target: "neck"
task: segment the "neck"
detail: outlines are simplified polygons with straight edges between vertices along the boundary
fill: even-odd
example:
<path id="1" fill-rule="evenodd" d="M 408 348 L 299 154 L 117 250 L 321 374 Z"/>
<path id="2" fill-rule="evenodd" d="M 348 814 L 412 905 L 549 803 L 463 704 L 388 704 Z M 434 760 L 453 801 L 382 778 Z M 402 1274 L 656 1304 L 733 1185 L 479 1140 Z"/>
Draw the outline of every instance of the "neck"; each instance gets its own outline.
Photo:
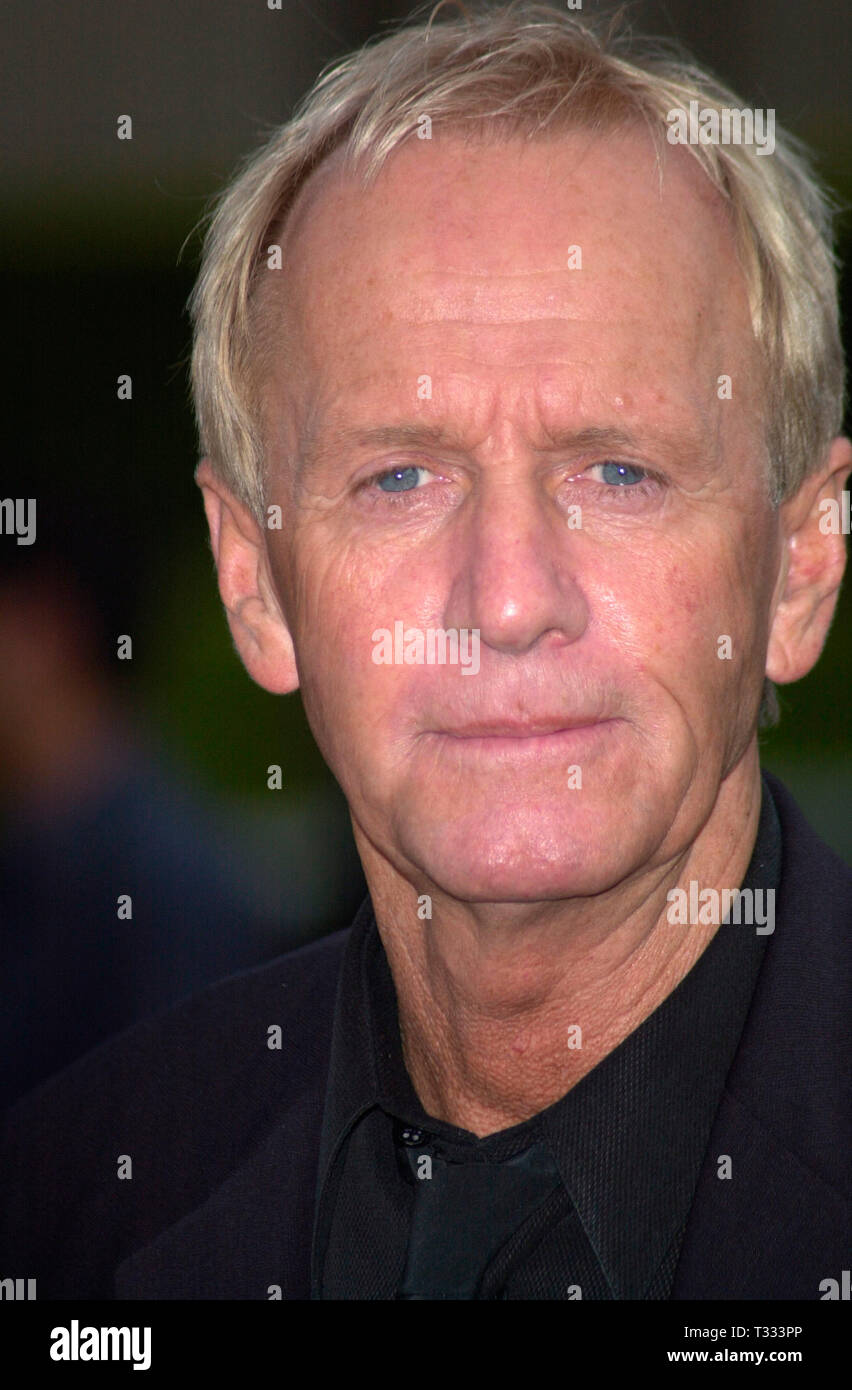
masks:
<path id="1" fill-rule="evenodd" d="M 405 1064 L 425 1111 L 481 1137 L 519 1123 L 553 1104 L 637 1028 L 679 984 L 714 937 L 719 925 L 673 925 L 668 919 L 669 891 L 693 881 L 718 890 L 742 884 L 756 838 L 762 794 L 756 744 L 721 785 L 711 816 L 686 850 L 595 897 L 542 903 L 468 904 L 442 894 L 439 886 L 415 887 L 354 827 L 379 928 L 395 983 Z M 427 890 L 432 898 L 432 920 L 418 918 L 417 896 Z"/>

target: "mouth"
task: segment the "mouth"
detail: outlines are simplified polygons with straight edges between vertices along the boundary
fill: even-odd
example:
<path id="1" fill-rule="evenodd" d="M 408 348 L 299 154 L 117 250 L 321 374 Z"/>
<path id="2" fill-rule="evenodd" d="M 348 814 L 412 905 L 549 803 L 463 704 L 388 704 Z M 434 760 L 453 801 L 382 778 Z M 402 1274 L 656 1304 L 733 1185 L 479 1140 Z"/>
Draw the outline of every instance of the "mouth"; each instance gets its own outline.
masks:
<path id="1" fill-rule="evenodd" d="M 463 740 L 503 739 L 507 740 L 548 738 L 555 735 L 593 728 L 614 721 L 588 716 L 567 720 L 564 715 L 551 718 L 540 718 L 529 720 L 514 720 L 482 721 L 452 728 L 436 730 L 439 735 Z"/>
<path id="2" fill-rule="evenodd" d="M 503 720 L 472 723 L 433 731 L 430 737 L 437 740 L 447 752 L 463 757 L 495 757 L 510 760 L 527 759 L 531 761 L 551 755 L 569 756 L 574 761 L 618 726 L 621 720 L 591 716 L 567 720 L 564 715 L 551 719 L 519 720 Z"/>

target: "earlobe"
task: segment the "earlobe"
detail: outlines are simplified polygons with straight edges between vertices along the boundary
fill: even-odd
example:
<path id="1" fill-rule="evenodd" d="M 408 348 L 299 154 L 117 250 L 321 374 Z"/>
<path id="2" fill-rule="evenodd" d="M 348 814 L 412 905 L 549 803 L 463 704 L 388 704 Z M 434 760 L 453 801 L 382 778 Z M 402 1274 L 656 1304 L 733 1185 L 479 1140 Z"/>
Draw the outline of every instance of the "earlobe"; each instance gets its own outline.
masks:
<path id="1" fill-rule="evenodd" d="M 214 473 L 209 461 L 205 459 L 197 468 L 195 478 L 202 492 L 218 579 L 219 590 L 234 643 L 249 675 L 266 690 L 276 694 L 289 693 L 298 688 L 299 682 L 292 638 L 275 590 L 268 563 L 265 536 L 251 512 Z"/>
<path id="2" fill-rule="evenodd" d="M 779 586 L 782 590 L 774 611 L 767 653 L 766 676 L 781 685 L 799 680 L 813 668 L 821 653 L 832 619 L 846 563 L 846 544 L 841 528 L 825 524 L 828 517 L 842 513 L 843 488 L 852 470 L 852 443 L 840 437 L 833 442 L 826 465 L 819 473 L 805 478 L 798 492 L 782 506 L 782 521 L 786 534 Z"/>

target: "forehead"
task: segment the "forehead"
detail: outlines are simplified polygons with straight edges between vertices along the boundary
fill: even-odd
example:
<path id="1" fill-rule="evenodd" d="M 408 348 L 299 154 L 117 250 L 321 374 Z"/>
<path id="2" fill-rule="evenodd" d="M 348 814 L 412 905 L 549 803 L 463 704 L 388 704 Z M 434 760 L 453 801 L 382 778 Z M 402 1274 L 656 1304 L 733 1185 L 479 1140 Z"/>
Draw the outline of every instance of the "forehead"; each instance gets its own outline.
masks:
<path id="1" fill-rule="evenodd" d="M 446 132 L 429 141 L 411 140 L 391 155 L 376 180 L 367 187 L 334 156 L 307 181 L 287 222 L 283 272 L 269 303 L 273 364 L 276 336 L 300 354 L 300 388 L 328 398 L 368 378 L 378 386 L 439 358 L 460 368 L 473 362 L 481 372 L 571 367 L 639 389 L 643 382 L 679 380 L 686 393 L 698 375 L 703 399 L 712 374 L 738 372 L 754 349 L 746 292 L 725 204 L 686 150 L 666 146 L 660 158 L 649 134 L 636 129 L 601 136 L 578 130 L 544 140 L 467 141 Z"/>

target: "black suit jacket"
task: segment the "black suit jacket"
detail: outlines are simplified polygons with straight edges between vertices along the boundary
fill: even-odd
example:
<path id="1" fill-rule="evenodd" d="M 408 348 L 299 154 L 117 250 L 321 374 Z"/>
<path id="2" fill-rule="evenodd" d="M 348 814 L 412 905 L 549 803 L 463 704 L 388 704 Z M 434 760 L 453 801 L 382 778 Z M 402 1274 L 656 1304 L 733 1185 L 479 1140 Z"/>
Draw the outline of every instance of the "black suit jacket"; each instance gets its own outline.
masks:
<path id="1" fill-rule="evenodd" d="M 208 989 L 192 1000 L 107 1042 L 19 1103 L 7 1116 L 0 1163 L 3 1198 L 0 1275 L 37 1279 L 38 1298 L 231 1299 L 308 1298 L 318 1152 L 338 972 L 348 932 L 342 932 Z M 852 873 L 812 832 L 788 792 L 770 778 L 783 833 L 783 862 L 775 922 L 743 1035 L 723 1093 L 697 1188 L 673 1288 L 673 1299 L 819 1299 L 822 1280 L 839 1278 L 850 1257 L 850 960 L 852 956 Z M 276 1023 L 284 1030 L 281 1050 L 269 1050 L 267 1029 Z M 731 1156 L 732 1178 L 718 1177 L 720 1155 Z M 118 1177 L 130 1157 L 132 1177 Z"/>

